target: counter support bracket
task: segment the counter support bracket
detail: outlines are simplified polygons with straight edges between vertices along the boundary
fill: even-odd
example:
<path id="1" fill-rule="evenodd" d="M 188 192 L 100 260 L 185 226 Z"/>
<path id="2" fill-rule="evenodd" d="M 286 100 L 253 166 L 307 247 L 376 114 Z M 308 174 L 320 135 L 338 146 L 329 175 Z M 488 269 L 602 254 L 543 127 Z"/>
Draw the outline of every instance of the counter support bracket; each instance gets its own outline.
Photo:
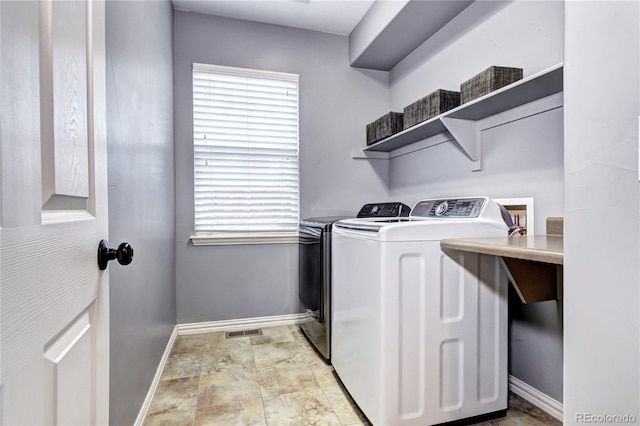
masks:
<path id="1" fill-rule="evenodd" d="M 555 264 L 539 262 L 506 257 L 499 257 L 521 301 L 526 304 L 551 300 L 562 300 L 563 270 L 563 266 Z"/>

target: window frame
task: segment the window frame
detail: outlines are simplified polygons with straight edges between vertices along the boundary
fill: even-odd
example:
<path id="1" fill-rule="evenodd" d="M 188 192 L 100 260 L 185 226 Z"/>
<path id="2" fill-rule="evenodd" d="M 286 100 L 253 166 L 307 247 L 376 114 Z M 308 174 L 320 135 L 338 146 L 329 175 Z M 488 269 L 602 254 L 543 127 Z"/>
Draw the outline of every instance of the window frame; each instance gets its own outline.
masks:
<path id="1" fill-rule="evenodd" d="M 189 239 L 194 246 L 226 245 L 263 244 L 277 244 L 298 243 L 298 230 L 244 231 L 227 230 L 213 231 L 195 231 L 196 225 L 195 197 L 196 189 L 195 175 L 196 161 L 195 152 L 194 119 L 195 115 L 194 110 L 194 89 L 193 85 L 195 72 L 206 72 L 248 77 L 270 79 L 276 79 L 286 81 L 295 81 L 297 86 L 296 106 L 297 122 L 297 179 L 297 219 L 299 223 L 300 213 L 300 135 L 299 131 L 300 121 L 300 112 L 299 93 L 300 87 L 298 74 L 259 70 L 198 63 L 194 62 L 192 66 L 191 80 L 192 84 L 191 101 L 192 106 L 191 127 L 192 155 L 191 161 L 194 168 L 192 192 L 193 198 L 192 204 L 193 212 L 192 216 L 193 224 L 193 232 Z"/>

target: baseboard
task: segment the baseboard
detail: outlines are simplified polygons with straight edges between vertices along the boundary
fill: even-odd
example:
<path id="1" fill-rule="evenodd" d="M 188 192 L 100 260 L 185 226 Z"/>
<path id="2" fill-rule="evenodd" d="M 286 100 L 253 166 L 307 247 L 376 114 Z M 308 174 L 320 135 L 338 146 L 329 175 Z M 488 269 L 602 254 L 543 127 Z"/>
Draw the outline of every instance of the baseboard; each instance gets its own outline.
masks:
<path id="1" fill-rule="evenodd" d="M 526 400 L 532 404 L 546 412 L 560 421 L 563 422 L 563 404 L 536 389 L 519 379 L 509 374 L 509 387 L 510 391 Z"/>
<path id="2" fill-rule="evenodd" d="M 275 326 L 295 324 L 299 323 L 308 318 L 308 314 L 304 313 L 292 314 L 264 317 L 260 317 L 208 322 L 179 324 L 176 326 L 178 335 L 183 335 L 194 334 L 218 331 L 235 331 L 250 328 L 268 327 Z"/>
<path id="3" fill-rule="evenodd" d="M 164 352 L 157 369 L 153 380 L 137 417 L 133 426 L 141 426 L 143 423 L 147 415 L 151 405 L 152 400 L 158 386 L 164 368 L 168 359 L 175 340 L 178 335 L 177 327 L 174 328 L 168 341 Z"/>

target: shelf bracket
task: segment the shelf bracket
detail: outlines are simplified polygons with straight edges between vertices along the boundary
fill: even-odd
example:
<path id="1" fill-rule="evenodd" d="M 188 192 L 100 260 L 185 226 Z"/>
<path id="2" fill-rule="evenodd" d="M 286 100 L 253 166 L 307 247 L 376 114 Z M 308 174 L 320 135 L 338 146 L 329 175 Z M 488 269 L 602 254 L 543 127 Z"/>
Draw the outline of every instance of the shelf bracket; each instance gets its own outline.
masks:
<path id="1" fill-rule="evenodd" d="M 563 265 L 532 261 L 506 257 L 502 256 L 500 260 L 506 271 L 510 280 L 514 287 L 522 303 L 526 304 L 552 300 L 562 300 L 563 286 Z"/>
<path id="2" fill-rule="evenodd" d="M 465 154 L 470 158 L 473 163 L 472 171 L 477 171 L 482 170 L 481 159 L 481 141 L 480 134 L 476 120 L 469 120 L 447 117 L 440 117 L 440 120 L 455 139 L 458 144 Z"/>

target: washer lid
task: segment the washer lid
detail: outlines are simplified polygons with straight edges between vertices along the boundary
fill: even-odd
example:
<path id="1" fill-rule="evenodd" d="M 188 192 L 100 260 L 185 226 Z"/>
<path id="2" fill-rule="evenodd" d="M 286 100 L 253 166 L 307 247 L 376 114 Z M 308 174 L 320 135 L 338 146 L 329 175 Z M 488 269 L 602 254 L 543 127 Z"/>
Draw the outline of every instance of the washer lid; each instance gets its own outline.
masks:
<path id="1" fill-rule="evenodd" d="M 333 233 L 363 239 L 368 239 L 378 241 L 439 241 L 446 238 L 467 238 L 501 236 L 507 236 L 508 228 L 501 219 L 495 220 L 481 218 L 473 219 L 450 219 L 446 220 L 430 219 L 414 219 L 394 222 L 366 221 L 362 219 L 352 219 L 338 222 L 334 224 Z"/>
<path id="2" fill-rule="evenodd" d="M 334 233 L 381 241 L 436 241 L 445 238 L 469 238 L 507 235 L 508 228 L 503 219 L 498 205 L 494 202 L 485 197 L 453 198 L 433 200 L 424 200 L 417 203 L 409 218 L 381 219 L 348 219 L 336 223 L 334 227 Z"/>

